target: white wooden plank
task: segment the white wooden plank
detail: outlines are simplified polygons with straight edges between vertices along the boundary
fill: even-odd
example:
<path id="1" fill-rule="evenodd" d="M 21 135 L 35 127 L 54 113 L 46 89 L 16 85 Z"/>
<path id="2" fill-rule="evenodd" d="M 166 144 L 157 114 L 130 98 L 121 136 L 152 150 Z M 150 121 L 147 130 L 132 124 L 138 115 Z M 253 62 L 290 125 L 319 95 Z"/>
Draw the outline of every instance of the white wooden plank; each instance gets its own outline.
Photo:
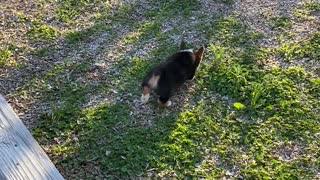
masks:
<path id="1" fill-rule="evenodd" d="M 45 153 L 21 121 L 16 115 L 2 96 L 0 94 L 0 179 L 20 180 L 21 179 L 25 180 L 28 179 L 37 180 L 50 179 L 59 180 L 63 178 Z"/>

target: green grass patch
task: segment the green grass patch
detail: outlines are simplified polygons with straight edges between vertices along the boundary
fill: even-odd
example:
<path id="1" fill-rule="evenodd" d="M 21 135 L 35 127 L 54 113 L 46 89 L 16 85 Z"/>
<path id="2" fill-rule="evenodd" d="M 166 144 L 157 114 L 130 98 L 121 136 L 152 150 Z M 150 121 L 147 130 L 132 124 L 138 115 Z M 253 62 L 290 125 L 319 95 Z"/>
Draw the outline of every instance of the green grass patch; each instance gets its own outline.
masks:
<path id="1" fill-rule="evenodd" d="M 316 60 L 320 60 L 320 50 L 319 52 L 320 46 L 320 34 L 318 33 L 312 35 L 306 39 L 299 42 L 283 42 L 280 48 L 276 50 L 279 54 L 279 55 L 283 57 L 288 61 L 294 60 L 298 60 L 300 58 L 311 58 Z"/>
<path id="2" fill-rule="evenodd" d="M 40 24 L 36 23 L 37 24 L 34 24 L 28 32 L 28 37 L 33 41 L 38 41 L 43 42 L 52 41 L 56 39 L 59 35 L 59 31 L 55 28 L 51 26 L 47 25 Z"/>
<path id="3" fill-rule="evenodd" d="M 227 58 L 223 56 L 233 57 L 237 58 L 230 58 L 229 61 L 237 61 L 241 64 L 255 64 L 264 59 L 267 55 L 266 50 L 257 47 L 256 45 L 263 36 L 259 33 L 253 32 L 246 29 L 248 28 L 244 26 L 239 19 L 233 17 L 229 17 L 225 18 L 220 18 L 217 22 L 213 23 L 206 35 L 211 43 L 217 44 L 211 47 L 214 52 L 217 59 Z"/>
<path id="4" fill-rule="evenodd" d="M 311 13 L 318 12 L 320 12 L 320 3 L 318 2 L 307 2 L 303 4 L 303 7 L 308 11 Z"/>
<path id="5" fill-rule="evenodd" d="M 223 36 L 212 36 L 219 41 L 207 48 L 215 56 L 207 57 L 210 62 L 203 66 L 199 76 L 204 78 L 198 80 L 198 85 L 207 91 L 202 93 L 214 92 L 230 97 L 236 101 L 237 107 L 241 104 L 247 107 L 241 111 L 227 114 L 225 108 L 218 108 L 216 103 L 205 102 L 193 111 L 186 111 L 187 116 L 181 116 L 177 121 L 177 136 L 172 142 L 163 147 L 165 154 L 159 161 L 160 174 L 168 175 L 173 172 L 182 178 L 186 176 L 201 176 L 213 178 L 225 177 L 230 171 L 230 167 L 237 167 L 237 163 L 245 158 L 250 163 L 238 165 L 242 176 L 248 178 L 284 178 L 313 177 L 318 170 L 309 167 L 310 163 L 313 168 L 320 163 L 314 150 L 319 146 L 314 144 L 317 138 L 314 134 L 318 132 L 319 109 L 318 94 L 314 90 L 318 89 L 317 83 L 319 79 L 302 69 L 295 67 L 283 69 L 277 68 L 261 69 L 254 63 L 244 63 L 245 54 L 252 51 L 252 36 L 246 34 L 241 25 L 232 19 L 222 19 L 214 29 L 228 34 Z M 304 153 L 312 155 L 308 158 L 300 157 L 291 161 L 284 161 L 280 155 L 275 156 L 272 149 L 280 149 L 278 141 L 301 143 L 309 148 L 303 148 Z M 313 36 L 304 43 L 313 45 L 317 36 Z M 257 49 L 261 56 L 265 58 L 267 52 Z M 224 134 L 220 140 L 215 132 Z M 247 117 L 247 122 L 240 119 L 243 115 Z M 219 119 L 223 119 L 221 123 L 224 127 L 219 126 Z M 225 131 L 218 131 L 225 128 L 230 128 Z M 212 137 L 216 138 L 212 140 L 205 141 Z M 196 138 L 199 133 L 199 139 Z M 240 39 L 232 39 L 238 37 Z"/>
<path id="6" fill-rule="evenodd" d="M 201 177 L 212 178 L 220 178 L 228 176 L 234 177 L 236 170 L 242 177 L 255 179 L 264 178 L 280 178 L 282 177 L 293 178 L 313 176 L 317 171 L 309 169 L 309 165 L 314 166 L 319 163 L 314 152 L 318 146 L 304 149 L 304 152 L 313 154 L 311 158 L 300 157 L 292 161 L 286 161 L 282 159 L 280 155 L 274 155 L 274 149 L 280 150 L 282 147 L 277 143 L 282 141 L 289 142 L 294 142 L 285 139 L 293 132 L 287 131 L 290 128 L 297 127 L 296 132 L 300 130 L 309 132 L 309 126 L 315 125 L 313 120 L 308 121 L 309 125 L 303 121 L 296 121 L 292 122 L 283 120 L 286 118 L 276 116 L 265 121 L 259 121 L 259 118 L 252 117 L 250 122 L 246 122 L 241 119 L 241 113 L 226 111 L 227 107 L 220 103 L 215 103 L 207 101 L 197 103 L 196 108 L 187 109 L 180 114 L 173 129 L 166 140 L 159 144 L 160 153 L 153 160 L 154 166 L 160 177 L 167 177 L 174 176 L 178 178 L 197 178 Z M 315 143 L 316 140 L 314 136 L 304 135 L 302 139 Z M 317 128 L 312 128 L 315 133 Z M 290 146 L 286 142 L 284 146 Z M 244 165 L 243 161 L 247 162 Z"/>
<path id="7" fill-rule="evenodd" d="M 274 29 L 288 29 L 292 27 L 292 23 L 289 17 L 281 16 L 283 17 L 275 17 L 271 18 L 271 27 Z"/>
<path id="8" fill-rule="evenodd" d="M 114 21 L 114 22 L 118 22 L 126 24 L 128 24 L 132 23 L 131 25 L 135 24 L 135 20 L 133 16 L 134 14 L 134 7 L 127 5 L 122 5 L 124 6 L 120 6 L 118 10 L 111 16 L 107 13 L 104 17 L 103 15 L 103 19 L 110 19 Z"/>
<path id="9" fill-rule="evenodd" d="M 56 16 L 57 20 L 62 22 L 69 23 L 76 19 L 82 13 L 87 9 L 92 8 L 93 8 L 99 5 L 101 1 L 99 0 L 59 0 L 56 7 Z"/>
<path id="10" fill-rule="evenodd" d="M 251 179 L 314 177 L 317 172 L 317 168 L 309 168 L 319 165 L 318 156 L 315 152 L 320 145 L 316 145 L 317 137 L 313 136 L 318 132 L 319 109 L 318 94 L 313 91 L 318 88 L 317 82 L 320 80 L 299 67 L 292 67 L 284 69 L 277 68 L 261 69 L 254 63 L 243 63 L 244 53 L 250 52 L 253 46 L 251 36 L 247 35 L 240 24 L 232 19 L 223 19 L 216 25 L 224 32 L 229 32 L 223 37 L 218 37 L 221 43 L 209 46 L 208 50 L 214 55 L 207 58 L 207 63 L 203 65 L 199 74 L 200 78 L 197 83 L 204 91 L 200 92 L 203 96 L 209 92 L 215 92 L 233 99 L 237 102 L 234 106 L 243 111 L 228 111 L 221 101 L 217 100 L 219 103 L 206 100 L 199 102 L 195 108 L 186 108 L 177 119 L 174 127 L 167 140 L 160 144 L 160 156 L 153 158 L 158 176 L 165 177 L 175 176 L 179 178 L 193 177 L 220 178 L 232 175 L 235 168 L 243 177 Z M 308 147 L 300 149 L 311 156 L 308 158 L 300 156 L 290 161 L 283 160 L 282 154 L 274 154 L 274 150 L 281 151 L 282 147 L 278 142 L 284 142 L 284 146 L 290 149 L 290 143 L 301 144 Z M 244 38 L 239 40 L 232 38 L 239 37 Z M 246 164 L 241 163 L 245 158 Z"/>
<path id="11" fill-rule="evenodd" d="M 10 63 L 10 58 L 11 58 L 13 54 L 12 53 L 9 49 L 0 49 L 0 66 L 1 68 Z"/>
<path id="12" fill-rule="evenodd" d="M 19 13 L 18 11 L 17 16 L 20 22 L 25 22 L 29 19 L 28 18 L 24 13 L 20 12 Z"/>
<path id="13" fill-rule="evenodd" d="M 223 18 L 218 21 L 217 21 L 210 27 L 210 31 L 208 31 L 209 36 L 212 40 L 210 41 L 218 41 L 218 44 L 225 45 L 230 45 L 233 47 L 242 47 L 249 48 L 249 49 L 254 47 L 253 44 L 262 37 L 262 35 L 258 33 L 246 31 L 245 26 L 239 20 L 239 19 L 232 17 L 226 17 L 228 18 Z"/>
<path id="14" fill-rule="evenodd" d="M 294 10 L 294 14 L 297 19 L 300 20 L 313 20 L 314 18 L 313 16 L 318 14 L 320 11 L 320 3 L 318 2 L 303 2 L 299 7 Z"/>

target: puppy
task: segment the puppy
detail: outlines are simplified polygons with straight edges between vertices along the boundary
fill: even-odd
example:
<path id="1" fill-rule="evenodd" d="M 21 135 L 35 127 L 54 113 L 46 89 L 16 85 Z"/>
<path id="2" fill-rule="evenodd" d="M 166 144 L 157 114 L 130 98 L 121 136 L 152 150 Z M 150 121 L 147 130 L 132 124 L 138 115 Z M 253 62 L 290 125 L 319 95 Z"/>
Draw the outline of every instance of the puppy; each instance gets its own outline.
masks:
<path id="1" fill-rule="evenodd" d="M 151 91 L 153 91 L 159 96 L 158 103 L 163 106 L 171 106 L 171 101 L 169 100 L 176 88 L 183 84 L 185 81 L 194 79 L 195 74 L 197 69 L 204 56 L 204 47 L 201 47 L 196 53 L 191 49 L 184 49 L 184 42 L 181 42 L 180 50 L 168 58 L 166 62 L 162 63 L 151 70 L 144 78 L 142 83 L 143 93 L 141 97 L 141 103 L 147 103 L 149 99 Z"/>

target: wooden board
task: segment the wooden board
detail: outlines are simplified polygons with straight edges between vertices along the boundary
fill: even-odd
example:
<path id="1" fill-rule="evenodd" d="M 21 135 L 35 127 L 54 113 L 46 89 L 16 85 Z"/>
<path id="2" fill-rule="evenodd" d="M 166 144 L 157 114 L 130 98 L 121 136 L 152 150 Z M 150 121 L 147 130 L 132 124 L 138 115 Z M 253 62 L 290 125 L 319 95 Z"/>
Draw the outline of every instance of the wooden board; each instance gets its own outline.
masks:
<path id="1" fill-rule="evenodd" d="M 29 179 L 36 180 L 52 179 L 57 180 L 63 179 L 62 175 L 58 171 L 45 153 L 21 121 L 13 111 L 3 97 L 0 94 L 0 180 L 6 179 L 10 180 L 21 179 L 25 180 Z"/>

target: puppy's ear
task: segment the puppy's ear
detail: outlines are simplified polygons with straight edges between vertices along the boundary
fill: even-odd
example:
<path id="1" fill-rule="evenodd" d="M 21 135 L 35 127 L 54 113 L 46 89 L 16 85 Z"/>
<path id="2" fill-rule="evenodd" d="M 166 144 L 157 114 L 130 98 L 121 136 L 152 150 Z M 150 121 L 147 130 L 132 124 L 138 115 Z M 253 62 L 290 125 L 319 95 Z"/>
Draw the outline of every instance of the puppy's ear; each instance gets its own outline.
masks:
<path id="1" fill-rule="evenodd" d="M 204 54 L 204 51 L 205 49 L 203 45 L 196 53 L 195 56 L 196 54 L 196 60 L 197 62 L 201 62 L 203 58 Z"/>

